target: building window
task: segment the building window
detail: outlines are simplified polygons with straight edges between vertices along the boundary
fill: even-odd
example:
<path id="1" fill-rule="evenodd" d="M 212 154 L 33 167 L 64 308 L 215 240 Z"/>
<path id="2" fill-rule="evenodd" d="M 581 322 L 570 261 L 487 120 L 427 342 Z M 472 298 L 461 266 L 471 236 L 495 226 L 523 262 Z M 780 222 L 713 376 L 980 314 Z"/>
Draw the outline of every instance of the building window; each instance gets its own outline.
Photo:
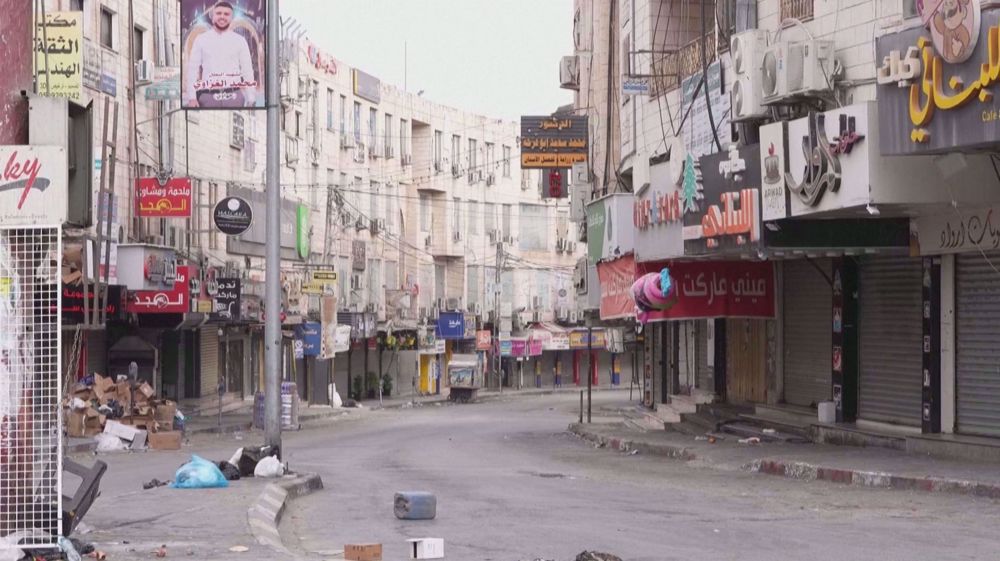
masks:
<path id="1" fill-rule="evenodd" d="M 814 0 L 780 0 L 780 20 L 784 21 L 790 18 L 798 19 L 803 21 L 812 19 L 814 14 Z"/>
<path id="2" fill-rule="evenodd" d="M 361 143 L 361 138 L 362 134 L 361 127 L 361 104 L 358 102 L 354 102 L 354 111 L 353 115 L 354 127 L 354 138 L 356 143 Z"/>
<path id="3" fill-rule="evenodd" d="M 326 126 L 327 130 L 332 131 L 334 130 L 334 93 L 332 89 L 328 89 L 327 92 L 326 117 Z"/>
<path id="4" fill-rule="evenodd" d="M 453 173 L 457 174 L 460 173 L 460 135 L 452 135 L 451 161 L 453 169 Z"/>
<path id="5" fill-rule="evenodd" d="M 302 111 L 295 111 L 294 133 L 297 138 L 303 138 L 302 115 Z"/>
<path id="6" fill-rule="evenodd" d="M 421 232 L 426 233 L 430 231 L 430 202 L 429 197 L 425 194 L 419 194 L 420 226 Z"/>
<path id="7" fill-rule="evenodd" d="M 392 115 L 387 113 L 385 114 L 383 135 L 384 143 L 384 150 L 386 158 L 392 157 L 391 149 L 392 145 L 391 141 L 392 119 Z"/>
<path id="8" fill-rule="evenodd" d="M 232 112 L 231 142 L 230 143 L 231 147 L 239 149 L 243 149 L 245 145 L 245 118 L 240 112 Z"/>
<path id="9" fill-rule="evenodd" d="M 374 108 L 370 108 L 369 113 L 369 145 L 374 149 L 376 143 L 377 133 L 377 110 Z"/>
<path id="10" fill-rule="evenodd" d="M 347 133 L 346 125 L 347 127 L 346 116 L 346 107 L 347 101 L 346 96 L 342 95 L 340 97 L 340 108 L 339 131 L 343 134 Z"/>
<path id="11" fill-rule="evenodd" d="M 467 159 L 468 163 L 468 170 L 475 173 L 477 165 L 477 160 L 476 155 L 477 149 L 476 147 L 477 143 L 475 139 L 470 138 L 468 143 L 468 147 L 469 151 Z"/>
<path id="12" fill-rule="evenodd" d="M 511 173 L 511 147 L 507 146 L 502 146 L 503 154 L 503 177 L 510 177 Z"/>
<path id="13" fill-rule="evenodd" d="M 439 130 L 434 130 L 434 143 L 433 148 L 434 166 L 435 172 L 440 172 L 441 170 L 443 132 Z"/>
<path id="14" fill-rule="evenodd" d="M 622 72 L 623 76 L 630 76 L 633 74 L 632 69 L 631 37 L 630 34 L 626 34 L 622 42 Z M 626 98 L 629 96 L 622 96 Z"/>
<path id="15" fill-rule="evenodd" d="M 503 236 L 507 237 L 511 235 L 511 226 L 512 204 L 504 204 L 502 210 L 503 214 L 502 219 L 502 224 Z"/>
<path id="16" fill-rule="evenodd" d="M 145 59 L 145 44 L 144 40 L 145 34 L 144 30 L 137 26 L 133 28 L 133 42 L 134 62 Z"/>
<path id="17" fill-rule="evenodd" d="M 401 118 L 400 123 L 400 154 L 401 158 L 408 157 L 410 153 L 409 138 L 410 130 L 409 125 L 409 121 Z"/>
<path id="18" fill-rule="evenodd" d="M 495 174 L 495 169 L 494 167 L 495 163 L 494 158 L 495 154 L 494 145 L 493 143 L 485 143 L 485 169 L 487 174 Z"/>
<path id="19" fill-rule="evenodd" d="M 519 207 L 519 249 L 524 250 L 538 251 L 547 249 L 547 238 L 548 226 L 547 207 L 542 205 L 522 204 Z"/>
<path id="20" fill-rule="evenodd" d="M 84 11 L 84 0 L 70 0 L 70 11 Z"/>
<path id="21" fill-rule="evenodd" d="M 496 205 L 493 203 L 485 203 L 484 218 L 484 225 L 487 234 L 492 231 L 496 230 Z"/>
<path id="22" fill-rule="evenodd" d="M 114 50 L 116 46 L 115 35 L 114 30 L 116 21 L 116 14 L 108 9 L 102 6 L 100 16 L 100 41 L 102 46 Z"/>

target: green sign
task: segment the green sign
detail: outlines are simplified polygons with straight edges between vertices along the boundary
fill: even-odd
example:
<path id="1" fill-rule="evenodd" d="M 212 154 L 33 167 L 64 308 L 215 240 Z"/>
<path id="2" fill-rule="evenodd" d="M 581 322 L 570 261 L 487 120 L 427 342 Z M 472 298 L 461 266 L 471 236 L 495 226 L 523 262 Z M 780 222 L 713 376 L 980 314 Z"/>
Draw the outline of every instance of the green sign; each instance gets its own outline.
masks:
<path id="1" fill-rule="evenodd" d="M 299 204 L 297 208 L 296 221 L 296 246 L 297 252 L 300 258 L 304 259 L 308 258 L 310 251 L 310 241 L 309 208 L 305 205 Z"/>
<path id="2" fill-rule="evenodd" d="M 601 260 L 604 256 L 604 251 L 607 216 L 606 207 L 606 200 L 602 199 L 594 202 L 587 206 L 586 212 L 587 216 L 587 232 L 588 256 L 591 263 L 595 263 Z"/>

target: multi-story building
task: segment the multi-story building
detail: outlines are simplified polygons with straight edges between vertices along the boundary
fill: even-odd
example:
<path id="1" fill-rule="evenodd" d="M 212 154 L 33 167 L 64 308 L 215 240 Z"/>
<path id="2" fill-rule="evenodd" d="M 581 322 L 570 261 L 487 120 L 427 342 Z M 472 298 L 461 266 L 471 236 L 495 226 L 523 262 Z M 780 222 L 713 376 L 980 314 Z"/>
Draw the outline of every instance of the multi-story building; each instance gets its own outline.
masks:
<path id="1" fill-rule="evenodd" d="M 646 404 L 672 420 L 693 401 L 714 399 L 813 418 L 829 404 L 837 421 L 879 427 L 888 423 L 913 435 L 909 444 L 932 442 L 919 434 L 1000 435 L 999 394 L 986 373 L 998 360 L 989 348 L 998 280 L 991 212 L 997 178 L 991 157 L 981 151 L 995 142 L 988 50 L 1000 13 L 990 2 L 919 3 L 912 0 L 819 2 L 811 0 L 618 0 L 612 9 L 621 70 L 615 76 L 621 111 L 619 177 L 627 193 L 632 237 L 618 235 L 620 255 L 600 255 L 601 311 L 625 308 L 618 286 L 639 280 L 644 290 L 636 317 L 644 323 L 645 351 L 641 358 Z M 664 270 L 673 282 L 668 301 L 656 300 Z M 940 30 L 956 30 L 960 41 Z"/>
<path id="2" fill-rule="evenodd" d="M 541 199 L 541 174 L 520 169 L 518 124 L 445 106 L 390 85 L 329 55 L 316 42 L 282 29 L 281 78 L 282 317 L 285 328 L 285 380 L 295 382 L 303 399 L 326 404 L 331 382 L 343 395 L 376 388 L 372 373 L 388 373 L 395 393 L 439 391 L 445 363 L 453 352 L 476 352 L 475 332 L 496 330 L 510 316 L 512 337 L 530 337 L 533 329 L 560 331 L 575 306 L 572 273 L 579 251 L 571 241 L 568 202 Z M 79 269 L 97 262 L 97 238 L 111 232 L 110 273 L 97 284 L 125 284 L 121 269 L 155 253 L 179 268 L 160 292 L 179 298 L 177 306 L 159 306 L 132 287 L 125 310 L 104 322 L 71 329 L 64 354 L 79 361 L 78 375 L 95 371 L 117 374 L 129 352 L 147 352 L 156 359 L 139 371 L 165 395 L 179 399 L 214 398 L 221 385 L 227 402 L 255 394 L 262 382 L 263 252 L 267 233 L 264 229 L 265 117 L 263 110 L 180 110 L 176 71 L 182 62 L 178 3 L 116 0 L 47 0 L 46 10 L 80 12 L 84 47 L 82 95 L 68 107 L 43 96 L 32 98 L 33 118 L 67 120 L 66 115 L 83 115 L 93 122 L 92 146 L 82 160 L 93 168 L 86 199 L 93 211 L 66 229 L 68 243 L 80 246 Z M 317 269 L 337 272 L 338 322 L 350 328 L 351 338 L 333 360 L 320 360 L 301 344 L 319 311 L 319 297 L 310 293 L 310 278 Z M 189 217 L 141 218 L 134 203 L 136 178 L 189 178 L 192 205 Z M 213 225 L 214 206 L 230 195 L 248 200 L 257 217 L 243 235 L 226 236 Z M 213 313 L 213 298 L 219 279 L 240 279 L 240 318 L 224 319 Z M 556 353 L 521 360 L 551 384 L 560 360 Z M 462 325 L 457 332 L 440 328 L 448 321 Z M 103 149 L 113 140 L 116 150 L 113 160 Z M 111 200 L 110 213 L 99 204 Z M 103 184 L 112 195 L 98 193 Z"/>

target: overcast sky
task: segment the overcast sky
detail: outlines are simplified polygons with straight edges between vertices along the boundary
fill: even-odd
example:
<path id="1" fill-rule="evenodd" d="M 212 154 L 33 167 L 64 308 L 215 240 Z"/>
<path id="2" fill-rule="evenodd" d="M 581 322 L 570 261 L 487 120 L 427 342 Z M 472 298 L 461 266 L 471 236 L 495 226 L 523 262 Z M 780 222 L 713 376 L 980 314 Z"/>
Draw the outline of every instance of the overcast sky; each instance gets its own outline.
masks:
<path id="1" fill-rule="evenodd" d="M 406 71 L 409 91 L 425 90 L 424 97 L 433 101 L 494 117 L 516 120 L 523 114 L 549 114 L 558 107 L 572 102 L 572 91 L 560 89 L 558 72 L 560 56 L 572 54 L 572 0 L 281 0 L 281 13 L 299 20 L 307 30 L 308 37 L 339 60 L 402 88 Z M 408 64 L 404 65 L 404 43 L 408 44 Z"/>

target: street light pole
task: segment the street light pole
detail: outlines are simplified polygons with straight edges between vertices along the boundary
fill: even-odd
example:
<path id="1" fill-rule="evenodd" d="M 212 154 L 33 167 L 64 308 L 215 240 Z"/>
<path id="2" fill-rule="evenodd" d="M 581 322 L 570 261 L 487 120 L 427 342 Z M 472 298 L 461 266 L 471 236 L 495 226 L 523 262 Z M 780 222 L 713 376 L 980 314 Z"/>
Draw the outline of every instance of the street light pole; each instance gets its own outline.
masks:
<path id="1" fill-rule="evenodd" d="M 280 319 L 281 312 L 280 299 L 280 158 L 279 97 L 280 21 L 279 0 L 271 0 L 267 3 L 266 74 L 266 132 L 267 136 L 266 155 L 266 189 L 265 305 L 266 310 L 265 325 L 265 381 L 264 388 L 265 410 L 265 445 L 281 448 L 280 399 L 280 366 L 281 342 Z"/>

